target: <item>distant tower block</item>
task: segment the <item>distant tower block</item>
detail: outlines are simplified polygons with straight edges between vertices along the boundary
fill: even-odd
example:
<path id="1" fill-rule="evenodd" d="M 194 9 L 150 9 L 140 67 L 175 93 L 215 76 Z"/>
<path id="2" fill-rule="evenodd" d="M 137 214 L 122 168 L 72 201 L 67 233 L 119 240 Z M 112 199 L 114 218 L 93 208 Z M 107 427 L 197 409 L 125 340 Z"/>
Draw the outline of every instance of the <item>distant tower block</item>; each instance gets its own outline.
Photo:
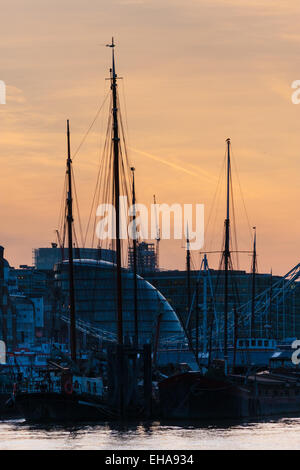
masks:
<path id="1" fill-rule="evenodd" d="M 152 272 L 158 269 L 156 254 L 155 245 L 156 244 L 152 243 L 141 242 L 137 244 L 137 267 L 138 273 Z M 128 252 L 128 265 L 130 269 L 133 269 L 134 261 L 134 257 L 133 248 L 134 247 L 130 246 Z"/>

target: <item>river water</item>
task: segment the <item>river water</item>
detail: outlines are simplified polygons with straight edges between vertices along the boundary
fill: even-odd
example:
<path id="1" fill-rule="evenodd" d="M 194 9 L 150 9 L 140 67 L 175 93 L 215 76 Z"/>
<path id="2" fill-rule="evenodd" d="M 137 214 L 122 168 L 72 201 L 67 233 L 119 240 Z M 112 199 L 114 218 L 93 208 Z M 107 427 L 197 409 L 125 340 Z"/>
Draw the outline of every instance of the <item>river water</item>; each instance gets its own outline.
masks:
<path id="1" fill-rule="evenodd" d="M 105 424 L 73 426 L 43 426 L 29 425 L 22 420 L 4 421 L 0 422 L 0 450 L 43 450 L 48 449 L 77 450 L 100 449 L 110 450 L 167 449 L 185 450 L 202 449 L 212 450 L 225 449 L 300 449 L 300 418 L 279 418 L 270 420 L 255 422 L 242 422 L 213 424 L 177 423 L 162 423 L 156 422 L 125 425 L 121 424 Z"/>

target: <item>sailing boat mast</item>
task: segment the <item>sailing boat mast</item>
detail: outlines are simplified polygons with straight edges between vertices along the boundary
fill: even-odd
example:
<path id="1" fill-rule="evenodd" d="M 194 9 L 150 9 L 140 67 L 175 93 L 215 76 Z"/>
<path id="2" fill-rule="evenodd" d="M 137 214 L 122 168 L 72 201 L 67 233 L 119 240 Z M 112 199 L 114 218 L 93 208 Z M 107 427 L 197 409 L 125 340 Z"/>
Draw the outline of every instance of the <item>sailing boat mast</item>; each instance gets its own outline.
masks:
<path id="1" fill-rule="evenodd" d="M 195 349 L 197 359 L 199 356 L 199 281 L 197 281 L 196 286 L 196 307 L 195 312 L 196 316 L 195 321 Z M 206 352 L 205 349 L 204 351 L 205 347 L 203 347 L 203 352 L 205 353 Z"/>
<path id="2" fill-rule="evenodd" d="M 112 48 L 112 69 L 110 70 L 111 76 L 111 85 L 113 106 L 112 110 L 113 118 L 113 137 L 112 135 L 114 160 L 113 164 L 114 184 L 115 219 L 116 227 L 116 253 L 117 275 L 117 310 L 118 332 L 118 342 L 121 346 L 123 343 L 123 317 L 122 298 L 121 257 L 120 223 L 120 186 L 119 163 L 119 145 L 120 141 L 119 134 L 118 113 L 117 92 L 117 76 L 115 68 L 115 62 L 114 49 L 115 47 L 114 38 L 112 38 L 112 43 L 107 46 Z"/>
<path id="3" fill-rule="evenodd" d="M 76 331 L 75 308 L 74 281 L 73 247 L 73 211 L 72 188 L 72 175 L 71 168 L 72 162 L 71 158 L 70 141 L 70 137 L 69 120 L 67 120 L 67 147 L 68 151 L 67 164 L 67 181 L 68 185 L 67 194 L 67 218 L 68 238 L 69 278 L 69 294 L 70 316 L 70 339 L 71 359 L 76 363 Z"/>
<path id="4" fill-rule="evenodd" d="M 131 166 L 132 176 L 132 205 L 134 209 L 133 218 L 133 225 L 134 229 L 133 236 L 133 260 L 134 282 L 134 324 L 135 338 L 134 336 L 135 345 L 138 346 L 138 309 L 137 286 L 137 242 L 136 235 L 137 237 L 136 226 L 136 211 L 135 206 L 136 202 L 135 191 L 135 179 L 134 174 L 135 168 Z"/>
<path id="5" fill-rule="evenodd" d="M 187 281 L 187 307 L 188 315 L 190 314 L 191 304 L 191 281 L 190 277 L 191 266 L 190 245 L 188 226 L 187 227 L 187 240 L 186 261 Z M 191 335 L 192 329 L 191 320 L 189 323 L 189 334 L 192 341 Z"/>
<path id="6" fill-rule="evenodd" d="M 267 316 L 265 328 L 266 328 L 267 338 L 270 338 L 271 336 L 272 324 L 272 310 L 273 290 L 273 280 L 272 269 L 271 267 L 270 278 L 270 282 L 269 299 L 269 303 L 268 316 Z"/>
<path id="7" fill-rule="evenodd" d="M 271 275 L 270 273 L 271 279 L 270 284 L 271 282 L 270 291 L 270 299 L 269 316 L 270 328 L 272 328 L 273 322 L 272 302 L 273 300 L 273 279 L 272 268 L 271 271 Z"/>
<path id="8" fill-rule="evenodd" d="M 226 141 L 227 145 L 227 195 L 226 208 L 225 231 L 225 236 L 224 261 L 225 276 L 224 283 L 224 353 L 225 367 L 225 371 L 227 371 L 228 351 L 228 281 L 230 254 L 230 184 L 231 174 L 230 151 L 230 140 L 229 137 Z"/>
<path id="9" fill-rule="evenodd" d="M 251 337 L 255 337 L 255 305 L 256 285 L 256 263 L 257 265 L 256 256 L 256 227 L 253 227 L 254 233 L 253 251 L 252 264 L 252 292 L 251 313 Z"/>
<path id="10" fill-rule="evenodd" d="M 204 254 L 203 263 L 203 314 L 203 324 L 202 329 L 203 327 L 203 351 L 206 355 L 207 349 L 207 286 L 208 270 L 209 270 L 206 253 Z"/>
<path id="11" fill-rule="evenodd" d="M 155 215 L 156 233 L 156 269 L 159 269 L 159 253 L 160 235 L 160 230 L 158 220 L 157 208 L 156 201 L 156 197 L 157 196 L 153 195 L 154 206 L 155 210 Z"/>

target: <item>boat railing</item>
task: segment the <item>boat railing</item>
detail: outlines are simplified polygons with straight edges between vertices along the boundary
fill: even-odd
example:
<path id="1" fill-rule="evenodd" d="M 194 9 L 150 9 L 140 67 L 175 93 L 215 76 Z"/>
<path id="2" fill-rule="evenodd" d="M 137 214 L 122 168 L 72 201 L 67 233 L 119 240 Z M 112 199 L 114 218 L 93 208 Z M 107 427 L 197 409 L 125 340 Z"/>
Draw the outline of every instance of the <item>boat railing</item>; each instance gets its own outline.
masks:
<path id="1" fill-rule="evenodd" d="M 7 393 L 11 393 L 12 388 L 11 384 L 1 384 L 0 387 L 0 393 L 2 394 Z"/>
<path id="2" fill-rule="evenodd" d="M 86 384 L 83 384 L 78 381 L 73 382 L 72 386 L 70 390 L 63 387 L 61 381 L 49 380 L 29 380 L 31 381 L 26 381 L 15 383 L 12 389 L 11 385 L 9 392 L 18 393 L 60 393 L 62 392 L 71 393 L 75 392 L 80 394 L 87 393 L 91 395 L 99 396 L 103 396 L 104 392 L 103 386 L 99 389 L 95 382 L 89 383 L 87 388 Z M 90 379 L 91 381 L 94 379 Z"/>
<path id="3" fill-rule="evenodd" d="M 29 381 L 31 382 L 23 382 L 16 384 L 14 388 L 17 392 L 22 393 L 30 393 L 43 392 L 47 393 L 52 392 L 61 392 L 61 383 L 53 382 L 52 382 L 51 382 Z"/>

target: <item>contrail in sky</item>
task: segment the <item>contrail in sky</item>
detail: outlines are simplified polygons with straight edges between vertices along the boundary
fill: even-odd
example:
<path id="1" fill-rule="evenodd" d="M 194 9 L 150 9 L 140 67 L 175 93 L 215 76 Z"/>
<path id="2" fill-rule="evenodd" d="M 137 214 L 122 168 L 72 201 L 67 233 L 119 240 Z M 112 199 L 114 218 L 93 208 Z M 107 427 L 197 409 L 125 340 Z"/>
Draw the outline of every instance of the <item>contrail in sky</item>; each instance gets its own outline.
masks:
<path id="1" fill-rule="evenodd" d="M 145 156 L 149 158 L 169 166 L 179 171 L 184 172 L 190 175 L 197 177 L 199 177 L 199 174 L 167 160 L 149 153 L 130 147 L 129 147 L 132 151 Z M 210 175 L 202 170 L 201 173 L 205 176 L 211 178 L 211 175 Z"/>

